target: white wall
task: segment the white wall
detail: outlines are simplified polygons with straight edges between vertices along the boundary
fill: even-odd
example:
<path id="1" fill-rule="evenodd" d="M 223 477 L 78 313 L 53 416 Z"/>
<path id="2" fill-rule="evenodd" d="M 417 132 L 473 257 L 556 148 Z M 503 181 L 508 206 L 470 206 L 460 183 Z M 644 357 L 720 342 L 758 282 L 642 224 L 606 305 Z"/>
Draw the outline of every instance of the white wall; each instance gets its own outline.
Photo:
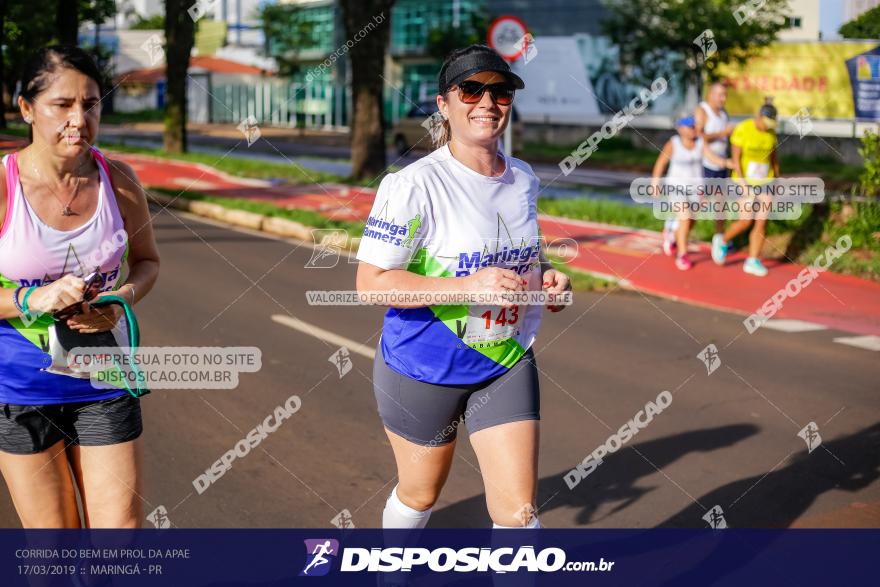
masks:
<path id="1" fill-rule="evenodd" d="M 137 93 L 129 94 L 122 85 L 114 92 L 113 101 L 114 110 L 118 112 L 137 112 L 145 110 L 155 109 L 157 104 L 157 95 L 156 86 L 151 86 L 144 94 Z"/>
<path id="2" fill-rule="evenodd" d="M 151 55 L 143 49 L 143 44 L 156 35 L 160 41 L 164 42 L 164 32 L 160 30 L 119 30 L 112 33 L 104 33 L 103 36 L 111 37 L 116 36 L 118 43 L 118 48 L 113 58 L 114 72 L 118 74 L 135 69 L 163 66 L 165 62 L 163 54 L 155 63 L 151 61 Z"/>
<path id="3" fill-rule="evenodd" d="M 787 28 L 780 31 L 778 38 L 783 41 L 810 41 L 819 39 L 820 21 L 820 0 L 789 0 L 789 8 L 786 15 L 790 17 L 799 17 L 801 20 L 801 28 Z"/>
<path id="4" fill-rule="evenodd" d="M 187 99 L 188 121 L 195 123 L 205 123 L 209 122 L 209 103 L 211 98 L 208 92 L 210 86 L 206 74 L 198 74 L 192 73 L 188 76 L 187 83 Z"/>

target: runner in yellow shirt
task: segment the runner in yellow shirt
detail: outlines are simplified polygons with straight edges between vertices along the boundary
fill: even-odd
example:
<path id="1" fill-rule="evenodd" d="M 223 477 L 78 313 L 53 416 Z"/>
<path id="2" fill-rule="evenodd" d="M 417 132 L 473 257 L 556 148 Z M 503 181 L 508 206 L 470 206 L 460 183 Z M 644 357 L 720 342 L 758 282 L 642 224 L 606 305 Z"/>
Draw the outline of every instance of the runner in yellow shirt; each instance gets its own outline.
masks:
<path id="1" fill-rule="evenodd" d="M 734 168 L 731 177 L 744 185 L 756 185 L 768 182 L 780 174 L 777 153 L 777 138 L 775 133 L 777 113 L 776 109 L 768 98 L 755 117 L 739 123 L 730 138 Z M 719 264 L 723 264 L 726 257 L 728 244 L 736 236 L 752 226 L 749 238 L 749 254 L 743 265 L 744 272 L 755 276 L 765 276 L 768 271 L 758 257 L 765 238 L 766 217 L 744 214 L 729 226 L 721 239 L 713 239 L 712 248 L 712 258 Z"/>

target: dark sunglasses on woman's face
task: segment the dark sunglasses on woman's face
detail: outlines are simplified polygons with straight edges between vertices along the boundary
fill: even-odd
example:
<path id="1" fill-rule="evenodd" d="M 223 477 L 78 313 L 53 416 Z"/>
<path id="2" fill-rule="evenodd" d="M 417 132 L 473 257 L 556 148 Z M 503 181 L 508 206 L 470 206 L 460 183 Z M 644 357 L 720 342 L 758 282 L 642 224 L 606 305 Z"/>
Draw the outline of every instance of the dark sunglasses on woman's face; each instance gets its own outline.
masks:
<path id="1" fill-rule="evenodd" d="M 510 105 L 513 101 L 515 89 L 510 85 L 505 83 L 484 84 L 476 81 L 463 81 L 458 84 L 459 92 L 459 96 L 462 102 L 469 104 L 478 103 L 482 98 L 487 89 L 490 92 L 492 99 L 497 105 Z"/>

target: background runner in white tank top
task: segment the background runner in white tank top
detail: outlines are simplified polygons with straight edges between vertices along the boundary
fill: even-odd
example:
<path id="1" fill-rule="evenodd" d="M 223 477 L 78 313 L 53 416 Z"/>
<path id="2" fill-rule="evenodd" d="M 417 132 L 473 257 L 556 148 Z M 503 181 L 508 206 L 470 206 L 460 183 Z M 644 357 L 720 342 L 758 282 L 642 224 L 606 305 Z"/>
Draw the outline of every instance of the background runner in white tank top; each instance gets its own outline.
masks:
<path id="1" fill-rule="evenodd" d="M 710 134 L 721 132 L 725 130 L 729 123 L 729 118 L 727 112 L 722 108 L 720 114 L 716 114 L 715 112 L 707 102 L 703 101 L 698 105 L 706 113 L 706 121 L 703 128 L 703 133 Z M 708 143 L 709 149 L 715 154 L 722 158 L 727 158 L 729 138 L 724 137 L 713 140 Z M 708 158 L 703 158 L 702 165 L 708 169 L 719 171 L 726 169 L 713 163 Z"/>
<path id="2" fill-rule="evenodd" d="M 671 137 L 672 151 L 667 174 L 667 183 L 678 185 L 696 185 L 702 183 L 703 175 L 703 139 L 696 139 L 692 149 L 687 149 L 678 135 Z"/>

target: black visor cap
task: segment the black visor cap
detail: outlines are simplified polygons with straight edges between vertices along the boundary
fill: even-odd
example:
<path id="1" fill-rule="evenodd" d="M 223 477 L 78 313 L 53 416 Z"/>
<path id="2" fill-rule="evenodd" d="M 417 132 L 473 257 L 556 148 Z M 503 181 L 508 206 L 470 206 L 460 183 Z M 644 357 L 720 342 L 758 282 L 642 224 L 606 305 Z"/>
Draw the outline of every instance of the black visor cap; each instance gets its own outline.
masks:
<path id="1" fill-rule="evenodd" d="M 453 86 L 477 73 L 487 71 L 496 72 L 503 75 L 514 89 L 520 90 L 525 87 L 522 79 L 511 71 L 509 64 L 492 49 L 484 46 L 478 46 L 481 50 L 464 55 L 449 63 L 445 68 L 441 69 L 438 79 L 438 90 L 440 94 L 444 94 Z"/>

